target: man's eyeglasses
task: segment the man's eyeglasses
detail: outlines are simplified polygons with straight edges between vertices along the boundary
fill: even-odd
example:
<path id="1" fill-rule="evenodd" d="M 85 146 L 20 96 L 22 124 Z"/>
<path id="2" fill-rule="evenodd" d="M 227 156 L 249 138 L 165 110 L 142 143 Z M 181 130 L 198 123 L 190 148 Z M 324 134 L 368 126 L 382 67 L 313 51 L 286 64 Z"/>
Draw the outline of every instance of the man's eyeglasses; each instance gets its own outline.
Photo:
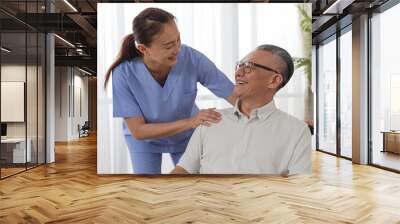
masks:
<path id="1" fill-rule="evenodd" d="M 271 68 L 249 61 L 245 62 L 237 62 L 235 69 L 235 71 L 238 71 L 239 69 L 243 69 L 244 74 L 249 73 L 254 70 L 255 67 L 261 68 L 265 70 L 274 72 L 275 73 L 279 74 L 281 73 Z"/>

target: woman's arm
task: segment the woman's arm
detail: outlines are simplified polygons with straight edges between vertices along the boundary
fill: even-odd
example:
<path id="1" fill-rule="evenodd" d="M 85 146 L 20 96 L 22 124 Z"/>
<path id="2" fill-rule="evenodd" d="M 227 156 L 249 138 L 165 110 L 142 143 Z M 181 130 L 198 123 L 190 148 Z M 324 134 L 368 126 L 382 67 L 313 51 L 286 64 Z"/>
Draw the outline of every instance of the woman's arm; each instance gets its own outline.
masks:
<path id="1" fill-rule="evenodd" d="M 224 98 L 232 105 L 234 105 L 237 98 L 235 92 L 235 88 L 231 88 L 235 86 L 224 73 L 216 67 L 216 65 L 202 53 L 192 48 L 192 56 L 194 65 L 198 75 L 197 79 L 203 86 L 207 88 L 215 95 L 219 97 Z M 228 96 L 226 95 L 231 94 Z"/>
<path id="2" fill-rule="evenodd" d="M 230 104 L 234 106 L 240 94 L 240 91 L 239 93 L 236 85 L 235 85 L 232 92 L 229 96 L 225 98 Z"/>
<path id="3" fill-rule="evenodd" d="M 234 93 L 233 91 L 232 94 L 229 96 L 225 98 L 230 104 L 234 106 L 236 101 L 237 97 Z"/>
<path id="4" fill-rule="evenodd" d="M 140 117 L 126 118 L 124 119 L 129 130 L 134 137 L 139 140 L 159 138 L 168 137 L 198 126 L 202 124 L 208 126 L 212 123 L 218 123 L 221 119 L 221 115 L 212 108 L 208 109 L 200 110 L 197 115 L 191 118 L 179 120 L 178 121 L 162 123 L 147 123 L 142 116 Z"/>

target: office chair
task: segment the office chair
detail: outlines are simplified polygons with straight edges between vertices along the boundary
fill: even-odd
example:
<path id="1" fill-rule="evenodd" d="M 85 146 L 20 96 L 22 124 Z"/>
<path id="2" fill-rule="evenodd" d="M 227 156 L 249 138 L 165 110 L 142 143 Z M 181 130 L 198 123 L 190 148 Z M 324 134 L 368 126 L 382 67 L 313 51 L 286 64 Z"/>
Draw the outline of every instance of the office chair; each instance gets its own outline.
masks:
<path id="1" fill-rule="evenodd" d="M 85 122 L 79 130 L 79 137 L 87 137 L 89 135 L 88 132 L 90 128 L 90 126 L 89 121 L 85 121 Z"/>

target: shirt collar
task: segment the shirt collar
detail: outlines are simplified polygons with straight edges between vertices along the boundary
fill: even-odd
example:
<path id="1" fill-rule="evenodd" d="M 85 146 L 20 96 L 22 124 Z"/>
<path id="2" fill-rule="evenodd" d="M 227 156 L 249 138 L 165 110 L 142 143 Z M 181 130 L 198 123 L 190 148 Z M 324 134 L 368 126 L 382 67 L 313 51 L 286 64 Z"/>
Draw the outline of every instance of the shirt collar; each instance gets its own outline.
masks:
<path id="1" fill-rule="evenodd" d="M 233 111 L 234 114 L 239 120 L 242 115 L 243 115 L 239 109 L 240 103 L 239 99 L 237 99 L 234 106 Z"/>
<path id="2" fill-rule="evenodd" d="M 256 117 L 260 119 L 265 119 L 271 115 L 276 109 L 275 103 L 273 99 L 272 101 L 271 101 L 263 106 L 255 109 L 251 112 L 250 119 L 254 117 Z M 240 100 L 236 100 L 233 112 L 235 116 L 239 119 L 243 116 L 246 116 L 240 111 L 239 106 L 240 108 Z"/>

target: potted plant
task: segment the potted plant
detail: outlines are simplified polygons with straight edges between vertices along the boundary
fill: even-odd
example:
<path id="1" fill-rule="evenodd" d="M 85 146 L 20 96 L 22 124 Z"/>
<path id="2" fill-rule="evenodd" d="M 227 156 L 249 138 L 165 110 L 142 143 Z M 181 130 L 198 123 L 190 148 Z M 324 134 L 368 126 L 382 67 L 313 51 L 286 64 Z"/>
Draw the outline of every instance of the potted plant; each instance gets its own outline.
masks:
<path id="1" fill-rule="evenodd" d="M 313 103 L 312 80 L 311 53 L 312 45 L 311 41 L 312 31 L 312 21 L 310 13 L 311 9 L 310 4 L 299 4 L 298 7 L 300 13 L 301 19 L 300 23 L 303 35 L 305 57 L 301 58 L 294 58 L 295 69 L 303 69 L 306 77 L 307 82 L 307 86 L 305 92 L 304 103 L 304 119 L 309 126 L 313 126 Z"/>

